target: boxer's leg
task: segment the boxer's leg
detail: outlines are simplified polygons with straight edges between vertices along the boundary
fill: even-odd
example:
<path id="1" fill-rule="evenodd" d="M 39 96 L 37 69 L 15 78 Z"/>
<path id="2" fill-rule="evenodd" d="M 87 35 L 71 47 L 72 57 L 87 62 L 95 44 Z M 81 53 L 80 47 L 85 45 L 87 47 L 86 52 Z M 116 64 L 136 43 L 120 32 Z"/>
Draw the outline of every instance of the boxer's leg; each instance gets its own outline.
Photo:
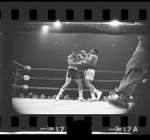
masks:
<path id="1" fill-rule="evenodd" d="M 96 100 L 96 98 L 94 92 L 95 87 L 91 84 L 91 80 L 87 79 L 85 79 L 85 85 L 89 88 L 91 93 L 91 97 L 93 97 L 88 101 L 92 101 Z"/>
<path id="2" fill-rule="evenodd" d="M 94 98 L 91 98 L 95 100 L 95 95 L 94 93 L 98 94 L 97 95 L 97 99 L 96 100 L 99 100 L 101 96 L 102 92 L 98 90 L 92 85 L 92 81 L 94 80 L 95 72 L 95 70 L 87 70 L 85 78 L 85 85 L 89 88 L 91 92 L 91 96 Z"/>
<path id="3" fill-rule="evenodd" d="M 56 100 L 59 100 L 60 97 L 65 90 L 69 85 L 72 79 L 70 77 L 66 77 L 66 82 L 65 83 L 61 88 L 57 96 L 56 95 Z"/>
<path id="4" fill-rule="evenodd" d="M 83 84 L 81 80 L 82 79 L 75 79 L 75 83 L 76 82 L 78 86 L 79 96 L 79 100 L 84 100 L 83 95 Z"/>
<path id="5" fill-rule="evenodd" d="M 91 90 L 90 89 L 92 99 L 96 100 L 95 93 Z"/>

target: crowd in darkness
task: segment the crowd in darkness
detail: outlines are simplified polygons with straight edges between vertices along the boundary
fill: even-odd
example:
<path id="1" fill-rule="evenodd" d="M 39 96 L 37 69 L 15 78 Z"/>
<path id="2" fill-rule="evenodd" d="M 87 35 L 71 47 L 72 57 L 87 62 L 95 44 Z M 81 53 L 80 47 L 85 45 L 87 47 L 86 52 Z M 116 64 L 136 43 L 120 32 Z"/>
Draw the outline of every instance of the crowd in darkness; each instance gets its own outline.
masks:
<path id="1" fill-rule="evenodd" d="M 51 95 L 47 95 L 43 93 L 41 94 L 37 94 L 32 92 L 26 93 L 20 92 L 17 97 L 18 98 L 25 98 L 30 99 L 28 98 L 35 99 L 55 99 L 57 95 L 58 94 Z M 78 96 L 77 98 L 69 96 L 70 95 L 63 95 L 59 98 L 62 100 L 78 100 Z M 107 95 L 107 97 L 112 95 L 108 94 L 108 92 L 104 94 L 103 95 L 100 100 L 100 101 L 104 101 L 106 99 L 104 99 Z M 129 101 L 134 102 L 135 100 L 135 98 L 134 97 Z M 86 100 L 89 100 L 90 98 L 91 97 L 87 97 Z"/>
<path id="2" fill-rule="evenodd" d="M 19 93 L 18 97 L 21 98 L 28 98 L 41 99 L 55 99 L 57 95 L 57 94 L 52 95 L 48 95 L 44 94 L 45 93 L 38 95 L 40 94 L 36 94 L 32 92 L 30 92 L 26 94 L 24 93 Z M 70 95 L 65 95 L 60 97 L 62 98 L 60 99 L 69 100 L 78 100 L 78 98 L 73 98 L 68 96 Z"/>

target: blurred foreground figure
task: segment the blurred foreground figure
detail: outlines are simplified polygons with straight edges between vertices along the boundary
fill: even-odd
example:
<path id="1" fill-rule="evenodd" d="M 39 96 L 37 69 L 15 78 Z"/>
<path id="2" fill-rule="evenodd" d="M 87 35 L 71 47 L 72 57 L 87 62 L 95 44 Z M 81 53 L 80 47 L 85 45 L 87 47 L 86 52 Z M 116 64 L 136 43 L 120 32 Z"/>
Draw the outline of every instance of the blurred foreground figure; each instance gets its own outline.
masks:
<path id="1" fill-rule="evenodd" d="M 148 37 L 149 36 L 137 36 L 139 43 L 138 41 L 138 45 L 130 60 L 129 61 L 126 66 L 126 71 L 124 76 L 118 88 L 115 92 L 119 95 L 117 98 L 108 99 L 108 102 L 112 105 L 123 108 L 128 109 L 129 107 L 129 98 L 133 93 L 139 83 L 143 78 L 145 74 L 148 70 L 148 67 L 150 63 L 150 56 L 149 58 L 150 52 L 150 41 Z M 144 83 L 148 81 L 145 80 L 145 82 L 143 81 Z"/>

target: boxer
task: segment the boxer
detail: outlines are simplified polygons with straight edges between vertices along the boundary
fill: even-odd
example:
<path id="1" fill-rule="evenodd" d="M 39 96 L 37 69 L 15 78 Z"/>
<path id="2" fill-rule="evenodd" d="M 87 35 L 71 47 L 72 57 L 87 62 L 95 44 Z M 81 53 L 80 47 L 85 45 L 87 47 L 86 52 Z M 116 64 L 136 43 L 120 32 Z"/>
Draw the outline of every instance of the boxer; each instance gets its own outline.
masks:
<path id="1" fill-rule="evenodd" d="M 56 101 L 58 101 L 60 97 L 68 86 L 69 86 L 70 82 L 73 80 L 77 83 L 78 87 L 79 95 L 79 100 L 82 101 L 84 100 L 83 95 L 83 84 L 81 80 L 80 76 L 77 70 L 79 65 L 87 64 L 85 63 L 87 62 L 83 60 L 79 61 L 78 57 L 76 56 L 79 55 L 79 50 L 76 48 L 75 48 L 72 53 L 72 54 L 69 55 L 67 59 L 68 64 L 68 68 L 66 74 L 66 79 L 65 83 L 61 88 L 57 96 L 56 97 Z"/>
<path id="2" fill-rule="evenodd" d="M 82 56 L 81 58 L 87 62 L 86 64 L 85 73 L 84 71 L 85 79 L 85 85 L 89 88 L 91 92 L 91 95 L 92 99 L 91 97 L 90 101 L 94 101 L 96 100 L 98 101 L 100 99 L 102 92 L 98 90 L 92 85 L 92 81 L 94 80 L 95 72 L 95 68 L 97 64 L 98 60 L 98 49 L 95 49 L 93 48 L 90 53 L 86 54 L 86 52 L 82 51 L 81 52 Z M 97 98 L 96 99 L 95 94 L 97 94 Z"/>

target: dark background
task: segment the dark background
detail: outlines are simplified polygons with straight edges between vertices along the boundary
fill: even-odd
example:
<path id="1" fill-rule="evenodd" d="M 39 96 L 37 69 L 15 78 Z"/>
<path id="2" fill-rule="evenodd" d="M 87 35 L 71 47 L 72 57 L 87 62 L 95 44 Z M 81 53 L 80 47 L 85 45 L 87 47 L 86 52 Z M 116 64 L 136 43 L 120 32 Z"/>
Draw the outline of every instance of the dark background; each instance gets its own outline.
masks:
<path id="1" fill-rule="evenodd" d="M 111 19 L 116 18 L 120 19 L 120 11 L 119 13 L 120 8 L 128 8 L 130 14 L 129 18 L 130 17 L 128 21 L 135 21 L 139 20 L 138 13 L 139 8 L 149 9 L 149 3 L 140 2 L 126 3 L 125 2 L 119 3 L 110 2 L 108 3 L 103 2 L 103 3 L 70 3 L 71 4 L 65 3 L 57 3 L 53 2 L 55 3 L 41 3 L 13 3 L 15 4 L 1 3 L 0 8 L 6 12 L 1 11 L 3 13 L 2 20 L 8 20 L 8 21 L 5 25 L 5 35 L 4 39 L 3 56 L 3 61 L 4 67 L 3 71 L 4 75 L 3 82 L 3 87 L 4 91 L 0 95 L 6 97 L 0 99 L 4 101 L 1 112 L 4 112 L 2 120 L 2 130 L 9 131 L 14 131 L 14 129 L 18 131 L 25 130 L 29 130 L 33 132 L 33 128 L 29 127 L 29 116 L 21 116 L 23 117 L 21 121 L 20 120 L 20 125 L 19 129 L 11 128 L 10 117 L 12 115 L 10 112 L 12 104 L 11 101 L 11 85 L 9 82 L 10 80 L 12 84 L 11 78 L 9 78 L 11 74 L 11 62 L 12 56 L 11 58 L 12 53 L 11 49 L 12 45 L 12 36 L 11 32 L 13 28 L 12 24 L 9 19 L 11 18 L 10 14 L 12 9 L 19 9 L 21 12 L 19 21 L 23 21 L 26 20 L 30 21 L 28 13 L 29 9 L 34 8 L 41 12 L 41 14 L 38 18 L 38 21 L 44 20 L 48 20 L 46 14 L 46 10 L 55 8 L 56 9 L 58 13 L 57 18 L 59 19 L 63 19 L 65 18 L 64 14 L 66 9 L 69 8 L 77 9 L 76 12 L 77 16 L 76 16 L 75 20 L 82 21 L 84 21 L 83 15 L 81 14 L 84 9 L 91 9 L 98 12 L 99 14 L 94 14 L 93 21 L 103 21 L 102 16 L 101 17 L 101 10 L 105 8 L 110 9 L 111 9 Z M 141 115 L 146 114 L 144 113 L 148 114 L 150 109 L 144 107 L 149 107 L 149 92 L 150 90 L 148 89 L 149 85 L 147 87 L 141 95 L 142 99 L 139 103 L 141 103 L 137 106 L 140 111 L 135 112 Z M 101 119 L 103 115 L 90 115 L 94 121 L 93 120 L 94 123 L 92 129 L 95 130 L 102 131 L 103 129 L 102 124 L 102 120 Z M 56 119 L 56 123 L 57 121 L 60 126 L 63 124 L 64 126 L 66 122 L 66 115 L 63 115 L 59 117 L 59 115 L 55 115 Z M 114 122 L 112 127 L 114 127 L 117 123 L 115 122 L 118 122 L 119 127 L 120 125 L 120 114 L 118 117 L 116 116 L 109 115 L 111 118 L 111 122 Z M 130 117 L 130 115 L 128 115 L 130 122 L 129 126 L 130 125 L 135 124 L 133 125 L 138 125 L 138 115 L 135 115 L 135 118 Z M 147 127 L 139 127 L 140 129 L 139 133 L 143 132 L 147 132 L 147 135 L 150 129 Z M 44 123 L 43 118 L 46 119 L 48 115 L 43 115 L 40 121 L 42 125 L 42 127 L 47 125 L 42 124 Z M 78 119 L 82 119 L 85 115 L 77 115 Z M 150 18 L 146 18 L 148 19 L 143 21 L 148 23 L 149 19 Z M 147 122 L 149 122 L 149 115 L 147 115 Z M 41 115 L 36 115 L 39 120 L 40 116 Z M 34 128 L 34 129 L 39 130 L 39 127 Z M 73 115 L 75 119 L 76 115 Z M 13 40 L 16 41 L 16 38 Z"/>
<path id="2" fill-rule="evenodd" d="M 132 55 L 137 45 L 138 41 L 136 36 L 122 35 L 106 35 L 84 34 L 83 33 L 77 34 L 61 34 L 51 33 L 43 34 L 41 30 L 29 32 L 24 29 L 23 30 L 24 26 L 22 26 L 22 32 L 14 32 L 12 40 L 12 59 L 24 65 L 30 65 L 31 67 L 42 68 L 50 68 L 63 69 L 67 69 L 67 56 L 71 53 L 72 49 L 76 47 L 81 50 L 85 50 L 88 52 L 93 48 L 99 48 L 99 60 L 96 67 L 96 70 L 125 71 L 126 65 L 128 61 Z M 56 87 L 61 88 L 65 81 L 63 80 L 58 81 L 46 80 L 30 80 L 27 82 L 23 80 L 19 80 L 18 85 L 26 84 L 30 86 L 51 87 Z M 32 77 L 38 77 L 61 78 L 65 78 L 67 72 L 49 71 L 36 71 L 32 70 L 28 72 L 23 71 L 22 75 L 28 74 Z M 120 73 L 116 74 L 102 73 L 96 72 L 95 79 L 104 80 L 121 80 L 124 74 Z M 58 90 L 31 90 L 25 91 L 21 90 L 16 90 L 17 97 L 19 93 L 23 93 L 27 94 L 30 92 L 32 92 L 39 95 L 43 93 L 47 95 L 53 95 L 58 93 Z M 93 83 L 97 89 L 113 89 L 119 85 L 119 83 L 115 82 L 114 83 L 110 82 L 93 82 Z M 64 91 L 64 95 L 68 94 L 70 96 L 74 97 L 78 97 L 78 91 Z M 69 88 L 78 88 L 74 81 L 69 86 Z M 12 70 L 14 73 L 16 69 L 16 65 L 12 63 Z M 90 97 L 89 92 L 85 92 L 84 97 Z M 82 70 L 84 69 L 84 66 L 80 66 L 79 69 Z M 84 78 L 82 71 L 80 74 L 81 78 Z M 12 83 L 14 83 L 14 75 L 13 79 Z M 31 27 L 27 24 L 26 26 Z"/>
<path id="3" fill-rule="evenodd" d="M 2 78 L 3 80 L 3 75 L 2 71 L 3 67 L 3 26 L 1 22 L 0 25 L 0 110 L 1 108 L 2 101 L 3 95 L 1 94 L 3 91 L 3 81 Z"/>

